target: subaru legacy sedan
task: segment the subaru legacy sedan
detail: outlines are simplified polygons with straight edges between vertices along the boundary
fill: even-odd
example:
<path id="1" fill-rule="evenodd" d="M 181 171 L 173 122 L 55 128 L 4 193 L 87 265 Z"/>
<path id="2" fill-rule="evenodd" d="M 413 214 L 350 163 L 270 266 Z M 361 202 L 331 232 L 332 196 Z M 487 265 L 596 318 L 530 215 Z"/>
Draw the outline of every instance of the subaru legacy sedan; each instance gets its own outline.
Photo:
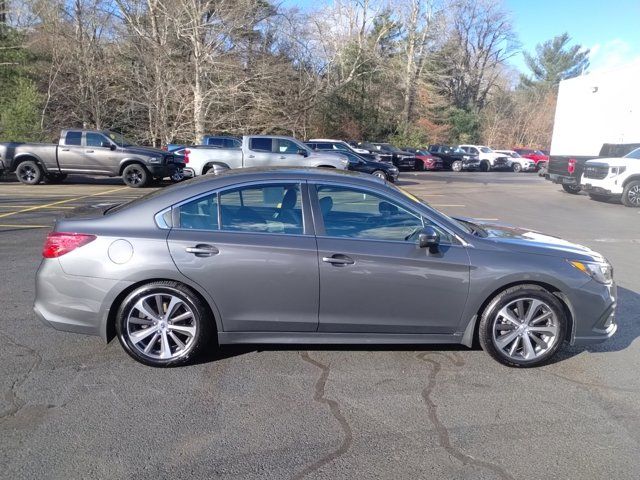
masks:
<path id="1" fill-rule="evenodd" d="M 609 262 L 588 248 L 530 230 L 451 218 L 396 186 L 364 174 L 320 169 L 235 169 L 218 176 L 205 176 L 160 190 L 130 202 L 110 207 L 99 206 L 58 221 L 46 240 L 36 286 L 35 313 L 55 329 L 101 336 L 106 342 L 116 336 L 127 353 L 136 360 L 153 367 L 186 364 L 204 350 L 226 344 L 461 344 L 471 347 L 476 339 L 490 356 L 508 366 L 531 367 L 550 360 L 565 341 L 578 346 L 603 341 L 615 334 L 616 291 Z"/>

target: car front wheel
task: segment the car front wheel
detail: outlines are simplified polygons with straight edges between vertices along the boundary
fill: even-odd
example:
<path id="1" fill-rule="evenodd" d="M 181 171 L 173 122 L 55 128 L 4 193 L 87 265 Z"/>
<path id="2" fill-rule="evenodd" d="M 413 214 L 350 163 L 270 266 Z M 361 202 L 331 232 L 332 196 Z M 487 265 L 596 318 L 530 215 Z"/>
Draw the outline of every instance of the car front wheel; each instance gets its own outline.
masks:
<path id="1" fill-rule="evenodd" d="M 512 166 L 512 168 L 513 172 L 517 173 L 521 172 L 522 168 L 522 166 L 518 163 L 514 163 Z"/>
<path id="2" fill-rule="evenodd" d="M 559 349 L 565 337 L 567 320 L 560 300 L 548 291 L 534 285 L 520 285 L 506 290 L 495 297 L 482 314 L 479 329 L 479 338 L 482 348 L 499 362 L 512 367 L 529 367 L 538 366 L 550 360 Z"/>
<path id="3" fill-rule="evenodd" d="M 622 198 L 622 202 L 625 206 L 629 207 L 633 207 L 637 208 L 640 207 L 640 181 L 631 181 L 624 187 Z"/>
<path id="4" fill-rule="evenodd" d="M 373 176 L 381 179 L 386 180 L 386 176 L 385 172 L 381 171 L 382 170 L 377 170 L 372 173 Z"/>
<path id="5" fill-rule="evenodd" d="M 151 176 L 144 166 L 139 164 L 130 164 L 123 170 L 122 177 L 123 180 L 126 185 L 133 188 L 141 188 L 147 186 L 150 182 Z"/>
<path id="6" fill-rule="evenodd" d="M 460 161 L 454 161 L 453 163 L 452 161 L 451 167 L 454 172 L 458 172 L 462 171 L 462 162 Z"/>
<path id="7" fill-rule="evenodd" d="M 209 342 L 212 330 L 212 319 L 208 318 L 208 310 L 191 289 L 177 282 L 167 281 L 158 281 L 141 286 L 129 294 L 121 304 L 116 317 L 116 331 L 120 342 L 126 352 L 137 361 L 150 366 L 159 367 L 175 366 L 185 364 L 202 352 Z"/>

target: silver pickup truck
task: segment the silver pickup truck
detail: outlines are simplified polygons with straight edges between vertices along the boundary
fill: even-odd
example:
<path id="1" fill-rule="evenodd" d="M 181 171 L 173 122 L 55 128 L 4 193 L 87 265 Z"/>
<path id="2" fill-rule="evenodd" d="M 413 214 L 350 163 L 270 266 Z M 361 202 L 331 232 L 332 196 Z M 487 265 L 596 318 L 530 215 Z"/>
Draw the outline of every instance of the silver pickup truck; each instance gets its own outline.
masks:
<path id="1" fill-rule="evenodd" d="M 106 131 L 80 130 L 62 130 L 58 144 L 28 143 L 0 143 L 0 173 L 8 173 L 15 172 L 18 179 L 24 184 L 35 185 L 41 182 L 54 183 L 63 181 L 68 174 L 83 174 L 113 176 L 121 176 L 125 184 L 131 187 L 143 187 L 155 180 L 173 176 L 180 172 L 182 164 L 175 161 L 174 154 L 151 148 L 135 146 L 121 135 Z"/>
<path id="2" fill-rule="evenodd" d="M 174 151 L 175 155 L 183 155 L 185 163 L 184 172 L 185 176 L 197 176 L 222 170 L 249 167 L 288 166 L 313 167 L 324 167 L 342 169 L 348 169 L 348 159 L 338 153 L 315 152 L 295 138 L 283 136 L 273 136 L 253 135 L 242 137 L 242 142 L 240 146 L 235 148 L 225 148 L 206 146 L 185 147 Z"/>

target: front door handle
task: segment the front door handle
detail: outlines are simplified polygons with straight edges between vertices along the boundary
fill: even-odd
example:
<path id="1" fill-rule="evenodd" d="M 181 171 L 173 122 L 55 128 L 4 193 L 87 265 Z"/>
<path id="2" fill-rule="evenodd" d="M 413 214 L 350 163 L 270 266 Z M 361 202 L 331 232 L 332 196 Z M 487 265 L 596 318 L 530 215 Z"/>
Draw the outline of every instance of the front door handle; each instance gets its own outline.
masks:
<path id="1" fill-rule="evenodd" d="M 355 263 L 353 259 L 345 255 L 340 254 L 336 254 L 329 257 L 323 257 L 322 260 L 323 262 L 332 264 L 333 265 L 340 266 L 351 265 Z"/>
<path id="2" fill-rule="evenodd" d="M 248 158 L 255 158 L 255 155 L 248 155 Z"/>
<path id="3" fill-rule="evenodd" d="M 219 253 L 219 250 L 215 247 L 211 245 L 203 244 L 199 244 L 193 247 L 186 247 L 185 250 L 187 253 L 191 253 L 198 257 L 209 257 Z"/>
<path id="4" fill-rule="evenodd" d="M 70 150 L 68 149 L 70 148 L 62 148 L 61 151 L 65 151 L 65 152 Z"/>

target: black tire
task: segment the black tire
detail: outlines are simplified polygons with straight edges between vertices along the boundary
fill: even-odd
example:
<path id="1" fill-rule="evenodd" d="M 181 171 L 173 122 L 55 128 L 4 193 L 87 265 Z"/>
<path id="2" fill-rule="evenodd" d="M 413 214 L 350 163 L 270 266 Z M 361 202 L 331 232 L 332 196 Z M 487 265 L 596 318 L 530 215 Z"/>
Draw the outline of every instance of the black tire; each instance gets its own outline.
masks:
<path id="1" fill-rule="evenodd" d="M 419 171 L 424 171 L 426 170 L 424 164 L 421 160 L 417 160 L 415 161 L 414 170 Z"/>
<path id="2" fill-rule="evenodd" d="M 46 184 L 57 184 L 61 183 L 67 178 L 67 174 L 46 174 L 44 177 L 43 182 Z"/>
<path id="3" fill-rule="evenodd" d="M 610 198 L 610 196 L 606 195 L 602 195 L 589 193 L 589 197 L 593 200 L 597 201 L 604 202 L 608 201 Z"/>
<path id="4" fill-rule="evenodd" d="M 373 171 L 371 175 L 381 179 L 386 180 L 387 178 L 386 174 L 384 171 L 380 170 Z"/>
<path id="5" fill-rule="evenodd" d="M 491 166 L 489 162 L 490 161 L 485 160 L 480 162 L 480 171 L 484 172 L 488 172 L 491 170 Z"/>
<path id="6" fill-rule="evenodd" d="M 513 163 L 512 167 L 512 171 L 515 173 L 518 173 L 522 171 L 522 165 L 516 162 L 517 163 Z"/>
<path id="7" fill-rule="evenodd" d="M 583 189 L 578 185 L 574 185 L 562 184 L 562 187 L 564 191 L 570 194 L 578 194 Z"/>
<path id="8" fill-rule="evenodd" d="M 148 185 L 151 180 L 151 176 L 147 170 L 143 165 L 136 163 L 128 165 L 123 171 L 122 176 L 123 181 L 126 185 L 133 188 L 142 188 Z"/>
<path id="9" fill-rule="evenodd" d="M 497 361 L 507 366 L 524 368 L 538 366 L 545 364 L 555 355 L 565 339 L 568 323 L 563 305 L 558 298 L 540 286 L 524 284 L 512 287 L 503 291 L 494 297 L 482 313 L 478 331 L 480 343 L 483 349 Z M 514 359 L 496 345 L 493 335 L 493 330 L 498 320 L 498 312 L 506 306 L 520 299 L 533 299 L 541 301 L 555 316 L 554 321 L 558 322 L 554 343 L 543 353 L 531 360 L 519 359 Z M 527 333 L 517 335 L 522 337 Z"/>
<path id="10" fill-rule="evenodd" d="M 461 172 L 463 164 L 462 161 L 458 160 L 452 162 L 451 167 L 452 171 L 457 172 Z"/>
<path id="11" fill-rule="evenodd" d="M 214 321 L 209 316 L 209 311 L 196 294 L 188 287 L 180 283 L 172 281 L 157 281 L 142 286 L 136 289 L 127 296 L 121 304 L 116 315 L 116 332 L 121 345 L 127 354 L 137 361 L 146 365 L 156 367 L 170 367 L 188 364 L 210 345 L 211 338 L 214 331 Z M 128 321 L 129 315 L 133 313 L 137 302 L 147 296 L 162 295 L 178 298 L 184 304 L 177 307 L 174 312 L 185 312 L 191 310 L 193 322 L 188 324 L 189 328 L 195 327 L 195 333 L 190 340 L 178 330 L 172 330 L 170 319 L 162 318 L 161 327 L 155 323 L 150 325 L 140 326 L 138 330 L 131 332 L 132 325 Z M 158 354 L 164 351 L 163 334 L 166 339 L 169 350 L 175 349 L 172 357 L 166 359 L 158 358 L 153 347 L 157 346 L 159 350 Z M 138 342 L 133 341 L 131 335 L 137 332 L 143 332 L 148 329 L 159 333 L 148 334 Z M 151 336 L 147 344 L 154 342 L 147 355 L 135 345 L 142 343 Z M 180 350 L 178 343 L 171 338 L 169 331 L 175 334 L 183 344 L 184 351 Z M 153 304 L 146 304 L 147 308 L 151 307 L 152 313 L 157 314 L 157 307 Z M 160 302 L 163 306 L 166 310 L 167 303 Z M 151 317 L 146 319 L 138 318 L 147 322 Z M 154 340 L 158 334 L 161 337 Z"/>
<path id="12" fill-rule="evenodd" d="M 36 185 L 40 183 L 44 178 L 44 174 L 43 170 L 40 165 L 36 162 L 31 160 L 27 160 L 22 162 L 17 166 L 16 171 L 16 175 L 19 181 L 24 184 L 31 185 Z"/>
<path id="13" fill-rule="evenodd" d="M 627 207 L 636 208 L 640 208 L 640 180 L 633 180 L 625 185 L 622 196 L 621 200 L 623 204 Z"/>

